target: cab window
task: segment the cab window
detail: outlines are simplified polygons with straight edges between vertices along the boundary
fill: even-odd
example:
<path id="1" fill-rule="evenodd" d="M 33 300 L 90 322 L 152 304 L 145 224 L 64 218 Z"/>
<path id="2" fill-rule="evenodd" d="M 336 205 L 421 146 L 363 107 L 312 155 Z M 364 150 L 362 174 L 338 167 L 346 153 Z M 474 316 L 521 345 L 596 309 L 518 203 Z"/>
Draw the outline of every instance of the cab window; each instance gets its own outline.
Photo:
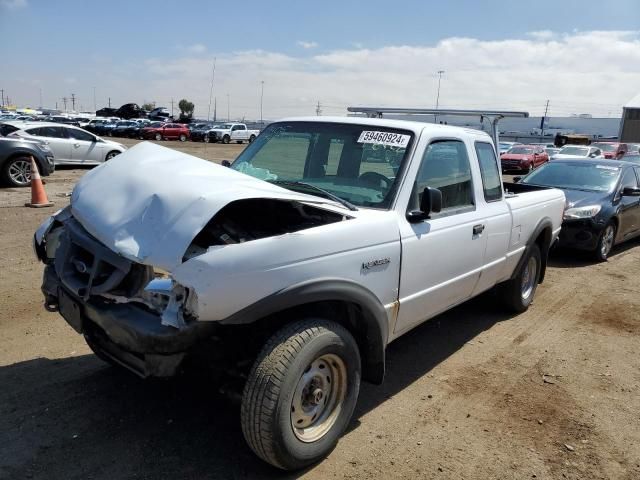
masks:
<path id="1" fill-rule="evenodd" d="M 466 212 L 475 208 L 471 170 L 466 145 L 460 140 L 443 140 L 431 143 L 426 150 L 414 186 L 414 193 L 411 208 L 415 209 L 420 205 L 421 195 L 426 187 L 438 188 L 442 194 L 442 212 L 438 215 L 448 215 Z"/>

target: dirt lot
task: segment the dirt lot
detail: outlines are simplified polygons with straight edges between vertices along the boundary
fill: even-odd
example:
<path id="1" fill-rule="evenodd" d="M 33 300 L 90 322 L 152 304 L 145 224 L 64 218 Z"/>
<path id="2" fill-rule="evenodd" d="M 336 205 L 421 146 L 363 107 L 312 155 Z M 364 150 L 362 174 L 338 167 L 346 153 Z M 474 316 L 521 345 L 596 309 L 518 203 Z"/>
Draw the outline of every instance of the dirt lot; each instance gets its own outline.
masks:
<path id="1" fill-rule="evenodd" d="M 239 406 L 219 395 L 216 386 L 199 377 L 188 376 L 168 381 L 144 381 L 106 366 L 91 354 L 83 341 L 58 315 L 44 311 L 39 287 L 42 269 L 33 256 L 30 237 L 42 219 L 68 202 L 64 196 L 86 169 L 58 170 L 45 186 L 56 207 L 30 210 L 21 206 L 28 197 L 28 190 L 0 189 L 0 308 L 5 312 L 0 321 L 0 478 L 95 479 L 333 478 L 552 479 L 640 479 L 640 274 L 640 241 L 620 247 L 606 264 L 592 264 L 585 256 L 557 251 L 531 310 L 521 316 L 507 316 L 495 307 L 495 298 L 489 293 L 421 326 L 389 346 L 387 379 L 382 387 L 364 385 L 353 422 L 335 451 L 321 464 L 295 475 L 282 473 L 258 461 L 244 444 L 239 424 Z M 235 157 L 243 147 L 172 142 L 168 145 L 215 161 Z"/>

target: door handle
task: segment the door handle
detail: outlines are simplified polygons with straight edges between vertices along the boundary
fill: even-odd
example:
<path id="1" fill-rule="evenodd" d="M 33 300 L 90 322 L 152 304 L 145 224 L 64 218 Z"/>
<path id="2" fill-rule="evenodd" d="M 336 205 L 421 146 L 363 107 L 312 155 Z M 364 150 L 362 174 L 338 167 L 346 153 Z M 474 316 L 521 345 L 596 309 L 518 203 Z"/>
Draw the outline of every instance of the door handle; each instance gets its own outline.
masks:
<path id="1" fill-rule="evenodd" d="M 76 143 L 73 145 L 75 148 L 79 148 L 80 146 L 80 144 Z"/>
<path id="2" fill-rule="evenodd" d="M 483 231 L 485 227 L 483 224 L 473 225 L 473 235 L 480 235 Z"/>

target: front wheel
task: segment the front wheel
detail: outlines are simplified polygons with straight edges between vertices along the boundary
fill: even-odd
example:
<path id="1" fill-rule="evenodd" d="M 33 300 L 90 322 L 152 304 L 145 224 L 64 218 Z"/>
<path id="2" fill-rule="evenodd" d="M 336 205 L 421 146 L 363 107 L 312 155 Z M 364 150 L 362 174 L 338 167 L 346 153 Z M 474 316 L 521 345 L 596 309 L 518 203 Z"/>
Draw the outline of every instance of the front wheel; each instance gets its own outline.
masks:
<path id="1" fill-rule="evenodd" d="M 250 447 L 260 458 L 277 467 L 287 470 L 300 469 L 321 460 L 333 449 L 350 421 L 359 393 L 361 370 L 360 354 L 353 336 L 343 327 L 335 322 L 319 319 L 309 319 L 285 326 L 270 338 L 253 365 L 243 392 L 241 416 L 243 434 Z"/>
<path id="2" fill-rule="evenodd" d="M 222 143 L 227 144 L 229 144 L 230 140 L 230 139 L 229 135 L 225 135 L 224 137 L 223 135 Z"/>
<path id="3" fill-rule="evenodd" d="M 606 226 L 602 231 L 598 239 L 597 247 L 594 253 L 596 260 L 603 262 L 607 260 L 612 248 L 613 248 L 616 232 L 616 226 L 614 222 L 609 222 Z"/>
<path id="4" fill-rule="evenodd" d="M 108 153 L 105 158 L 105 161 L 108 161 L 112 159 L 116 156 L 120 154 L 122 152 L 116 151 L 112 151 Z"/>
<path id="5" fill-rule="evenodd" d="M 502 286 L 502 295 L 505 305 L 511 310 L 517 313 L 521 313 L 527 310 L 533 300 L 539 281 L 542 266 L 540 247 L 536 244 L 532 244 L 525 252 L 526 257 L 520 267 L 514 278 L 506 282 Z"/>
<path id="6" fill-rule="evenodd" d="M 161 141 L 163 138 L 161 134 L 159 133 L 158 132 L 155 136 L 155 140 L 157 141 Z"/>
<path id="7" fill-rule="evenodd" d="M 25 187 L 30 185 L 31 179 L 31 158 L 24 156 L 26 157 L 20 157 L 14 158 L 5 163 L 2 173 L 2 181 L 12 187 Z"/>

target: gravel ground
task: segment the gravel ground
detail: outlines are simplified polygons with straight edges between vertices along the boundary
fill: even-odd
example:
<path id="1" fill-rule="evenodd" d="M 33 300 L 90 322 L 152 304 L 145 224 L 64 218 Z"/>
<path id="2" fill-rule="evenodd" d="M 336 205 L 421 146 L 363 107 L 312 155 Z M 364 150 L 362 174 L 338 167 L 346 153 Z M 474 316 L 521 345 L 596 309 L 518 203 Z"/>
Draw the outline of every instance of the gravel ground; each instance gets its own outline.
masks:
<path id="1" fill-rule="evenodd" d="M 298 474 L 285 474 L 258 461 L 245 444 L 239 427 L 239 406 L 216 393 L 218 389 L 199 374 L 164 381 L 144 381 L 109 367 L 92 355 L 82 339 L 56 314 L 44 311 L 39 287 L 42 271 L 31 250 L 31 237 L 39 222 L 69 201 L 65 196 L 86 169 L 59 169 L 47 182 L 46 189 L 55 207 L 31 210 L 22 206 L 30 196 L 26 189 L 0 189 L 0 305 L 5 314 L 0 319 L 0 478 L 77 479 L 351 478 L 536 479 L 640 479 L 640 357 L 638 348 L 640 333 L 640 240 L 617 247 L 608 263 L 594 264 L 586 256 L 564 251 L 554 252 L 545 282 L 538 290 L 534 304 L 527 313 L 513 317 L 500 311 L 491 292 L 428 322 L 389 346 L 387 379 L 381 387 L 364 385 L 352 424 L 334 452 L 319 465 Z M 215 161 L 234 158 L 243 146 L 161 142 L 166 145 Z"/>

